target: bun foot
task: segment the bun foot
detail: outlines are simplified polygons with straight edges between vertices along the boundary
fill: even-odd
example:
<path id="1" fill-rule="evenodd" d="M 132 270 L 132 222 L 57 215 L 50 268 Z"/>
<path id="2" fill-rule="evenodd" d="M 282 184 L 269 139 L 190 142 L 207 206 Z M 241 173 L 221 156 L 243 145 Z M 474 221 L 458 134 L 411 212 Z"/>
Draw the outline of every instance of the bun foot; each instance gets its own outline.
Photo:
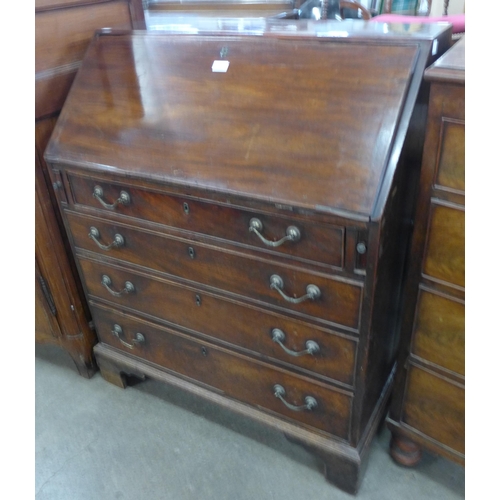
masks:
<path id="1" fill-rule="evenodd" d="M 398 464 L 409 467 L 415 466 L 420 460 L 422 456 L 422 450 L 419 445 L 409 439 L 393 433 L 392 436 L 390 446 L 390 455 Z"/>

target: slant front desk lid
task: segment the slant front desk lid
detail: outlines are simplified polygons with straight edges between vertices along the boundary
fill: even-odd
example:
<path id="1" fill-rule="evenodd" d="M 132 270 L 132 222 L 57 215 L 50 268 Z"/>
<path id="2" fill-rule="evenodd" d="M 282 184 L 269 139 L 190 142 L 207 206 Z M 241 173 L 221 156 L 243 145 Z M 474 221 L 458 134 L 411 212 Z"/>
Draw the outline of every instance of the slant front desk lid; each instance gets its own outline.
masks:
<path id="1" fill-rule="evenodd" d="M 90 46 L 61 114 L 46 153 L 47 160 L 130 177 L 187 186 L 293 206 L 302 209 L 368 218 L 373 216 L 396 165 L 431 46 L 429 40 L 363 40 L 363 36 L 321 37 L 265 32 L 260 35 L 118 32 L 97 35 Z"/>

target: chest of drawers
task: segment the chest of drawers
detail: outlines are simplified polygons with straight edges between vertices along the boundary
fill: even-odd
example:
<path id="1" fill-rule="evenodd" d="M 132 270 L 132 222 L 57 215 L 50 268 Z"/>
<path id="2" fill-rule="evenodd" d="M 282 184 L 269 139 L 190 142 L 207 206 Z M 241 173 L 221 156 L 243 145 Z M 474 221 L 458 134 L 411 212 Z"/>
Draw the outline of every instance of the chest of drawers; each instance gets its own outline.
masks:
<path id="1" fill-rule="evenodd" d="M 444 48 L 450 35 L 446 27 L 425 39 L 386 40 L 359 34 L 340 38 L 331 33 L 320 36 L 306 23 L 297 22 L 266 30 L 259 36 L 237 33 L 174 34 L 116 33 L 98 35 L 90 47 L 45 153 L 53 174 L 62 180 L 59 200 L 100 341 L 93 351 L 104 378 L 124 388 L 127 374 L 157 378 L 278 429 L 323 458 L 327 477 L 344 490 L 356 491 L 371 440 L 383 416 L 393 377 L 400 286 L 413 196 L 414 165 L 403 158 L 417 154 L 422 131 L 414 111 L 424 100 L 419 92 L 423 70 L 430 61 L 434 39 Z"/>
<path id="2" fill-rule="evenodd" d="M 419 200 L 412 246 L 412 262 L 406 287 L 399 370 L 388 422 L 393 434 L 390 453 L 397 461 L 406 465 L 416 465 L 421 455 L 421 446 L 463 465 L 465 461 L 465 36 L 425 72 L 425 77 L 431 84 L 429 113 L 419 191 Z"/>

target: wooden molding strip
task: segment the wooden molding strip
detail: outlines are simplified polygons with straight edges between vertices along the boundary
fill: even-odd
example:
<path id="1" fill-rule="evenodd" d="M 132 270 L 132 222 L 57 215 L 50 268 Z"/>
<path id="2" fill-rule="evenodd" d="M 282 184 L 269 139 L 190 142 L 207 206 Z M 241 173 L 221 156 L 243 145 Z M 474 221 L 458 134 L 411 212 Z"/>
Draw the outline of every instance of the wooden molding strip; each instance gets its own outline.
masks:
<path id="1" fill-rule="evenodd" d="M 35 5 L 35 13 L 41 13 L 54 10 L 58 10 L 77 7 L 94 4 L 99 4 L 115 2 L 122 2 L 128 0 L 67 0 L 66 2 L 54 0 L 54 3 L 50 3 L 37 7 Z"/>
<path id="2" fill-rule="evenodd" d="M 59 66 L 45 70 L 39 72 L 35 74 L 35 80 L 41 80 L 48 79 L 68 73 L 76 72 L 81 65 L 82 61 L 79 60 L 68 64 Z"/>

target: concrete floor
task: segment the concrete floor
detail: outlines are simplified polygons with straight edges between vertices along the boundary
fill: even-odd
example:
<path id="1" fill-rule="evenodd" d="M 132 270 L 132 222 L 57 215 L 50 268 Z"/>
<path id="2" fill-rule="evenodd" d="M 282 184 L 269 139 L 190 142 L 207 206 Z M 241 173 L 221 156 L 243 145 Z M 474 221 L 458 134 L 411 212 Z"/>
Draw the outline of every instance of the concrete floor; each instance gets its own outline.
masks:
<path id="1" fill-rule="evenodd" d="M 174 389 L 150 380 L 122 390 L 104 381 L 98 373 L 90 380 L 79 377 L 66 352 L 51 346 L 36 346 L 36 500 L 333 500 L 354 499 L 324 480 L 321 462 L 300 447 L 289 442 L 279 433 Z M 426 453 L 417 468 L 409 469 L 396 465 L 388 455 L 389 433 L 385 428 L 372 443 L 368 466 L 357 499 L 396 500 L 431 499 L 448 500 L 465 498 L 465 474 L 463 468 L 444 459 Z"/>

